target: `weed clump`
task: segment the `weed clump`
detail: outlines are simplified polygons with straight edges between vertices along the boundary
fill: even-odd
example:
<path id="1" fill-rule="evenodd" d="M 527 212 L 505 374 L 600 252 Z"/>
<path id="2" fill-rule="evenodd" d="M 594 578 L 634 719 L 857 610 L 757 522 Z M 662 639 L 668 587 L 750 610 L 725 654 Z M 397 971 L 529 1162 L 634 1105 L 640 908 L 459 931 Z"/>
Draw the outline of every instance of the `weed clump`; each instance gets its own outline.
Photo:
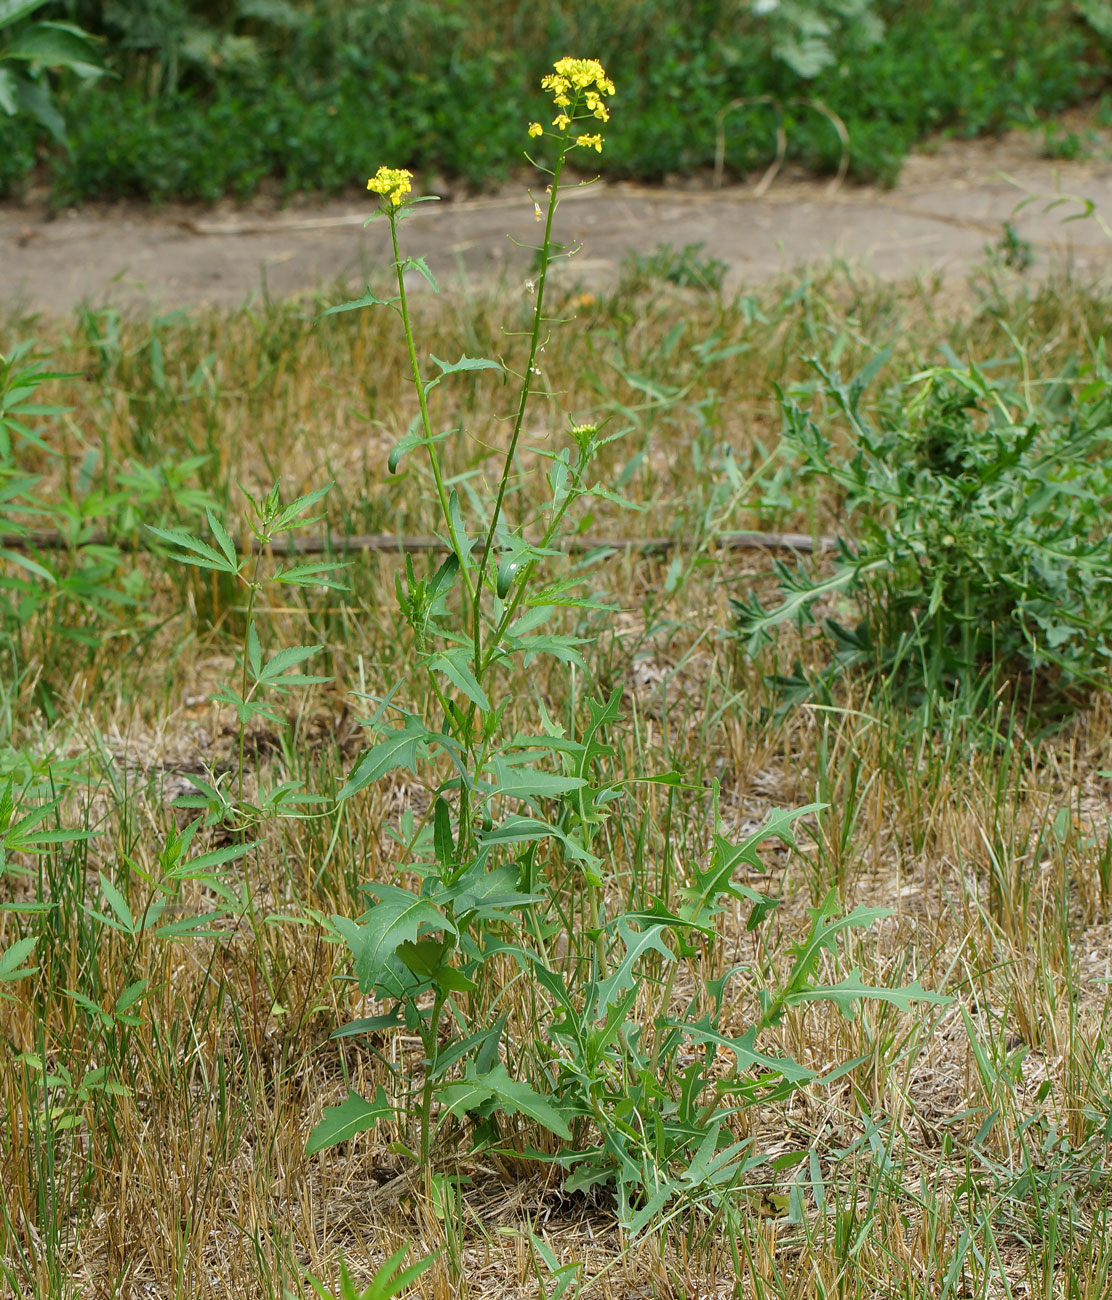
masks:
<path id="1" fill-rule="evenodd" d="M 1023 391 L 977 367 L 940 366 L 921 372 L 886 395 L 874 419 L 863 413 L 861 401 L 867 382 L 887 358 L 883 354 L 849 385 L 818 364 L 818 382 L 783 398 L 784 442 L 806 477 L 820 481 L 842 504 L 843 531 L 834 573 L 817 576 L 780 565 L 782 603 L 769 610 L 758 599 L 733 599 L 737 632 L 753 651 L 784 621 L 819 627 L 836 651 L 828 675 L 865 667 L 910 700 L 953 696 L 973 712 L 989 703 L 1004 680 L 1029 679 L 1045 702 L 1077 704 L 1105 678 L 1112 653 L 1112 543 L 1106 525 L 1112 498 L 1112 397 L 1102 355 L 1075 398 L 1064 383 Z M 861 615 L 852 627 L 843 623 L 831 603 L 843 594 L 856 598 Z M 822 429 L 830 415 L 844 419 L 850 438 L 841 446 Z M 809 400 L 817 394 L 827 409 L 816 417 Z"/>

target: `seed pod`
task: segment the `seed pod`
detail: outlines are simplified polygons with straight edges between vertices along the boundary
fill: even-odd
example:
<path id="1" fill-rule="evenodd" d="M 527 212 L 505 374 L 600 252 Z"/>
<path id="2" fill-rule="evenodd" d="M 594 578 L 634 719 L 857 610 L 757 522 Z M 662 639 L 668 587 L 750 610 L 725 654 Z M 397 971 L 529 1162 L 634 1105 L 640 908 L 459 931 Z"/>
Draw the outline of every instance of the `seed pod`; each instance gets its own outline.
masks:
<path id="1" fill-rule="evenodd" d="M 496 590 L 499 597 L 504 599 L 523 565 L 521 559 L 508 557 L 502 561 L 498 569 L 496 577 Z"/>

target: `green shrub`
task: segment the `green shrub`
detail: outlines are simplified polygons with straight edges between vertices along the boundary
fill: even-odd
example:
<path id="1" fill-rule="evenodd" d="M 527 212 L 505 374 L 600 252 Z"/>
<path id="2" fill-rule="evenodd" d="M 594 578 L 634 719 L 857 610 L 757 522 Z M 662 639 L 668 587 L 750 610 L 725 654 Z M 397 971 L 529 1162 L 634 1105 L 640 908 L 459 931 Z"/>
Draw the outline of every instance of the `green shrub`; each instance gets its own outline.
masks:
<path id="1" fill-rule="evenodd" d="M 0 196 L 8 196 L 16 194 L 21 190 L 34 165 L 35 155 L 36 130 L 34 124 L 28 119 L 5 119 L 0 122 Z"/>
<path id="2" fill-rule="evenodd" d="M 780 566 L 784 602 L 770 613 L 756 600 L 734 600 L 739 632 L 755 650 L 775 625 L 790 618 L 813 626 L 815 605 L 848 591 L 860 601 L 862 621 L 851 629 L 826 616 L 821 626 L 839 652 L 835 668 L 866 665 L 917 697 L 954 695 L 969 707 L 991 698 L 1006 675 L 1034 676 L 1063 703 L 1063 691 L 1105 682 L 1112 651 L 1112 542 L 1106 525 L 1112 500 L 1112 396 L 1103 361 L 1075 399 L 1058 383 L 1035 406 L 979 369 L 938 368 L 916 376 L 888 397 L 883 424 L 873 425 L 859 406 L 866 376 L 848 385 L 820 369 L 819 391 L 849 423 L 854 442 L 840 451 L 795 396 L 784 399 L 785 442 L 802 463 L 803 474 L 821 477 L 844 496 L 845 531 L 834 573 L 820 578 Z"/>
<path id="3" fill-rule="evenodd" d="M 61 146 L 65 144 L 65 123 L 54 102 L 48 72 L 72 72 L 84 79 L 95 79 L 102 74 L 101 54 L 96 41 L 74 24 L 41 20 L 47 0 L 6 0 L 0 6 L 0 114 L 10 118 L 29 117 Z"/>
<path id="4" fill-rule="evenodd" d="M 834 170 L 842 147 L 830 123 L 798 100 L 821 100 L 847 124 L 853 176 L 891 183 L 909 149 L 928 132 L 947 129 L 970 136 L 1059 111 L 1087 95 L 1104 70 L 1090 30 L 1075 21 L 1065 0 L 989 0 L 879 5 L 885 39 L 860 22 L 833 23 L 813 77 L 803 77 L 777 51 L 778 32 L 741 0 L 693 0 L 612 5 L 495 5 L 480 15 L 458 3 L 280 6 L 287 20 L 251 18 L 256 6 L 240 3 L 207 42 L 186 41 L 182 2 L 129 6 L 130 29 L 116 20 L 124 7 L 75 2 L 58 9 L 91 24 L 113 42 L 112 66 L 124 84 L 73 92 L 69 104 L 70 157 L 56 150 L 52 166 L 56 202 L 135 195 L 200 199 L 253 194 L 264 177 L 276 178 L 284 189 L 343 190 L 373 157 L 394 156 L 414 168 L 447 172 L 475 184 L 503 178 L 519 164 L 514 125 L 528 86 L 558 54 L 596 48 L 621 81 L 630 130 L 610 145 L 599 167 L 610 175 L 657 179 L 713 164 L 720 111 L 736 100 L 763 96 L 783 105 L 790 157 L 815 172 Z M 766 103 L 735 110 L 726 121 L 726 165 L 734 175 L 765 167 L 775 154 L 776 111 Z M 12 192 L 31 164 L 25 151 L 0 166 L 0 192 Z M 169 44 L 155 45 L 150 13 L 140 33 L 138 11 L 165 11 Z M 216 37 L 250 41 L 233 60 Z M 193 57 L 166 68 L 174 40 Z"/>

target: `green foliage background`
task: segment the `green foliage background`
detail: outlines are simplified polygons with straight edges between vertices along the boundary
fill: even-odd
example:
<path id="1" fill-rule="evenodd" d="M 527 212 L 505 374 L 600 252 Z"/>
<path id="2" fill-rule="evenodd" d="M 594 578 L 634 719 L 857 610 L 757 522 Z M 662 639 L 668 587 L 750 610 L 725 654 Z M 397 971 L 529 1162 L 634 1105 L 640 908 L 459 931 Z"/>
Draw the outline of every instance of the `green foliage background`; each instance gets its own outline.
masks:
<path id="1" fill-rule="evenodd" d="M 303 0 L 237 0 L 219 4 L 190 0 L 58 0 L 49 13 L 102 36 L 114 79 L 62 87 L 69 132 L 68 149 L 54 145 L 30 122 L 0 122 L 0 195 L 23 192 L 40 164 L 55 203 L 125 197 L 207 200 L 251 197 L 269 177 L 282 191 L 341 191 L 383 159 L 482 185 L 502 180 L 521 163 L 523 105 L 551 60 L 569 52 L 601 58 L 619 87 L 624 129 L 609 142 L 600 167 L 610 175 L 655 180 L 713 163 L 718 113 L 734 99 L 768 95 L 786 104 L 790 156 L 817 173 L 836 168 L 842 149 L 828 120 L 791 100 L 802 95 L 821 100 L 849 127 L 852 175 L 891 184 L 908 150 L 928 132 L 990 133 L 1061 110 L 1098 90 L 1106 63 L 1097 31 L 1068 0 L 881 0 L 874 6 L 828 0 L 755 13 L 749 0 L 626 0 L 607 6 L 576 0 L 523 6 L 503 0 L 478 9 L 459 0 Z M 729 115 L 725 159 L 735 175 L 765 166 L 774 155 L 776 110 L 761 103 Z M 791 18 L 796 9 L 813 15 L 818 27 Z"/>

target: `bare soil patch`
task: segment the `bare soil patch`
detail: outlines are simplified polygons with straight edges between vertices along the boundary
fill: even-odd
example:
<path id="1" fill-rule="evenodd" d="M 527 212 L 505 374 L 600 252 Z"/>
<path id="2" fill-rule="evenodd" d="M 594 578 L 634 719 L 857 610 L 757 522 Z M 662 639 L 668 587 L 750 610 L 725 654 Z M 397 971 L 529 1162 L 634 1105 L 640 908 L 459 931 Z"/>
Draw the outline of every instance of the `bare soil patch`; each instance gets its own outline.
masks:
<path id="1" fill-rule="evenodd" d="M 1004 221 L 1012 221 L 1016 238 L 1029 244 L 1036 275 L 1066 260 L 1073 270 L 1101 273 L 1112 256 L 1100 219 L 1112 220 L 1112 164 L 1102 158 L 1061 164 L 1040 156 L 1041 141 L 1027 132 L 992 141 L 945 141 L 909 159 L 896 189 L 830 184 L 784 173 L 762 197 L 754 183 L 712 189 L 709 177 L 662 189 L 615 182 L 568 192 L 563 211 L 563 237 L 583 242 L 583 251 L 561 269 L 593 290 L 613 284 L 626 257 L 665 244 L 703 244 L 705 254 L 728 264 L 727 289 L 743 289 L 803 264 L 841 258 L 890 280 L 919 274 L 962 279 L 1002 237 Z M 90 207 L 52 215 L 42 204 L 0 205 L 0 243 L 6 272 L 0 284 L 0 307 L 16 313 L 64 314 L 83 302 L 164 310 L 205 304 L 235 306 L 253 295 L 292 296 L 340 282 L 360 282 L 388 259 L 386 231 L 376 223 L 362 227 L 371 208 L 364 196 L 328 201 L 300 199 L 282 207 L 264 199 L 246 207 Z M 488 197 L 457 197 L 445 188 L 443 202 L 418 209 L 406 231 L 441 279 L 474 282 L 527 276 L 537 231 L 525 180 Z M 1085 200 L 1094 206 L 1091 218 L 1066 222 L 1085 211 Z"/>

